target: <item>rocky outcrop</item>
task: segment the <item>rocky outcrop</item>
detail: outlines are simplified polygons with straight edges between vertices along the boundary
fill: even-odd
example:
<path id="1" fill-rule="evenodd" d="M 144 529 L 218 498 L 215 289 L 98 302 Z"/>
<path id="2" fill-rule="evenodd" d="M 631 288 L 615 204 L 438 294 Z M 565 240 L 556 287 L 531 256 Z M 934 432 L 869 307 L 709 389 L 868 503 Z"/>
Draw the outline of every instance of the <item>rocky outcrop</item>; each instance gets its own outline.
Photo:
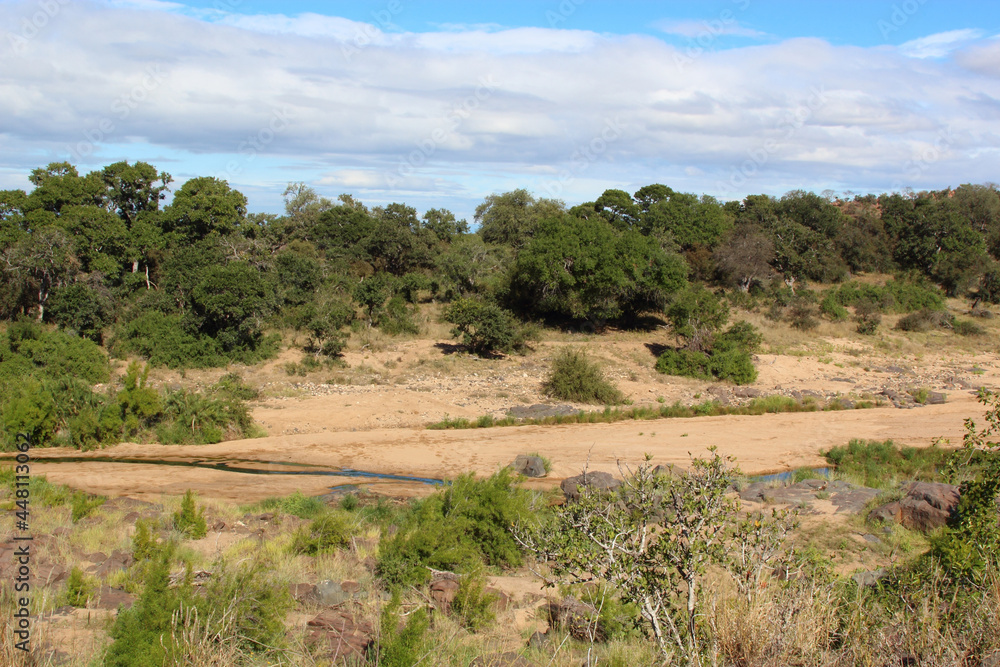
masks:
<path id="1" fill-rule="evenodd" d="M 899 500 L 884 504 L 871 512 L 868 519 L 897 523 L 909 529 L 928 531 L 945 525 L 957 509 L 960 495 L 958 486 L 940 483 L 914 482 L 905 487 L 906 495 Z"/>
<path id="2" fill-rule="evenodd" d="M 588 642 L 604 642 L 607 638 L 607 633 L 600 621 L 598 610 L 593 606 L 568 596 L 559 601 L 550 602 L 546 608 L 549 617 L 549 621 L 552 626 L 562 628 L 575 639 Z"/>
<path id="3" fill-rule="evenodd" d="M 334 662 L 343 659 L 350 659 L 364 656 L 368 648 L 373 643 L 374 629 L 371 623 L 364 621 L 357 621 L 352 613 L 338 609 L 328 609 L 319 614 L 307 623 L 309 634 L 306 640 L 309 644 L 320 647 L 325 657 Z"/>
<path id="4" fill-rule="evenodd" d="M 545 477 L 546 473 L 544 461 L 541 457 L 526 455 L 518 455 L 513 463 L 509 467 L 519 474 L 527 477 L 538 478 Z"/>

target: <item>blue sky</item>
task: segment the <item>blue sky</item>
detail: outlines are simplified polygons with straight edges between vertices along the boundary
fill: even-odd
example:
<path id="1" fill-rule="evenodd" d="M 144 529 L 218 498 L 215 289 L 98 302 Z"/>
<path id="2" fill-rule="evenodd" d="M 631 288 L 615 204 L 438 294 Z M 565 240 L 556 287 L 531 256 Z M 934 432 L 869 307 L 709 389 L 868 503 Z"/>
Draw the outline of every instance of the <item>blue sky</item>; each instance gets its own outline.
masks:
<path id="1" fill-rule="evenodd" d="M 488 3 L 389 0 L 344 2 L 237 0 L 178 2 L 158 0 L 0 0 L 0 188 L 29 188 L 28 172 L 51 161 L 73 161 L 83 173 L 121 159 L 149 161 L 175 176 L 174 188 L 192 176 L 217 175 L 248 195 L 252 211 L 280 212 L 286 184 L 303 181 L 328 198 L 347 192 L 372 205 L 402 201 L 418 208 L 445 207 L 468 219 L 484 196 L 520 187 L 573 204 L 594 199 L 606 188 L 636 189 L 651 182 L 731 200 L 753 193 L 782 194 L 791 189 L 861 193 L 996 181 L 1000 158 L 1000 7 L 995 3 L 930 0 L 813 2 L 730 0 L 703 2 L 511 1 Z"/>

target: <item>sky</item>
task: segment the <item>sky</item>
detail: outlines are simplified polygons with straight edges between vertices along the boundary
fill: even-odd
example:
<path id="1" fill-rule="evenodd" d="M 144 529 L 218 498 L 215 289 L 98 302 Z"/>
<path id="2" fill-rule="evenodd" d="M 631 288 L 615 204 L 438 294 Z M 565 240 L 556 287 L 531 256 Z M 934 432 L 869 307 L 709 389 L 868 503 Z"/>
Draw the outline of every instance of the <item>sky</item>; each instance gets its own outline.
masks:
<path id="1" fill-rule="evenodd" d="M 843 195 L 931 189 L 1000 180 L 1000 3 L 929 0 L 866 1 L 716 0 L 701 1 L 509 0 L 502 2 L 223 0 L 179 2 L 159 0 L 0 0 L 0 189 L 29 189 L 31 169 L 68 160 L 84 173 L 121 160 L 148 162 L 173 175 L 173 189 L 195 176 L 221 177 L 248 196 L 250 211 L 281 213 L 286 185 L 303 182 L 331 200 L 344 192 L 372 206 L 401 201 L 418 209 L 446 208 L 473 222 L 475 208 L 487 195 L 520 188 L 573 205 L 595 199 L 607 188 L 633 191 L 652 183 L 727 200 L 799 189 Z"/>

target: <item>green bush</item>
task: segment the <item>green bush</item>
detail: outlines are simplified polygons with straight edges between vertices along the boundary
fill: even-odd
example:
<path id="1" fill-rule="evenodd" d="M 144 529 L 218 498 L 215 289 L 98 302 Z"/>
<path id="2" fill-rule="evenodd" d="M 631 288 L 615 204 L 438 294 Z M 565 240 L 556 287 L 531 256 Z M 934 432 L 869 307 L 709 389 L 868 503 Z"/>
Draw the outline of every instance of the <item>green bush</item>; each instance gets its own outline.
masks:
<path id="1" fill-rule="evenodd" d="M 381 612 L 379 641 L 369 649 L 369 662 L 380 667 L 412 667 L 420 661 L 421 651 L 426 633 L 430 624 L 428 616 L 424 609 L 419 609 L 408 615 L 405 624 L 401 620 L 399 612 L 401 603 L 397 593 Z"/>
<path id="2" fill-rule="evenodd" d="M 71 495 L 71 511 L 72 509 L 71 519 L 74 524 L 90 515 L 93 510 L 105 503 L 107 499 L 102 496 L 91 496 L 83 492 L 77 491 Z"/>
<path id="3" fill-rule="evenodd" d="M 586 352 L 565 348 L 557 354 L 552 364 L 552 370 L 542 386 L 544 393 L 556 398 L 584 403 L 612 405 L 624 402 L 625 395 L 605 379 L 599 367 L 587 357 Z"/>
<path id="4" fill-rule="evenodd" d="M 385 312 L 378 325 L 379 329 L 390 335 L 413 334 L 419 333 L 419 328 L 413 319 L 414 308 L 408 304 L 402 295 L 396 295 L 388 301 L 385 307 Z"/>
<path id="5" fill-rule="evenodd" d="M 713 379 L 709 367 L 709 356 L 702 352 L 683 349 L 667 349 L 657 358 L 656 370 L 661 373 L 674 376 L 685 377 L 707 380 Z"/>
<path id="6" fill-rule="evenodd" d="M 846 321 L 849 317 L 849 313 L 845 307 L 837 300 L 836 290 L 830 290 L 825 294 L 823 299 L 820 304 L 820 312 L 835 322 Z"/>
<path id="7" fill-rule="evenodd" d="M 925 448 L 899 447 L 892 441 L 876 441 L 853 439 L 845 446 L 835 447 L 824 453 L 826 460 L 836 468 L 837 473 L 855 480 L 862 485 L 877 488 L 890 488 L 900 479 L 932 480 L 938 467 L 946 462 L 950 454 L 936 446 Z"/>
<path id="8" fill-rule="evenodd" d="M 217 343 L 213 339 L 199 335 L 185 324 L 183 317 L 178 314 L 166 314 L 156 310 L 143 312 L 120 327 L 111 345 L 112 352 L 119 357 L 135 354 L 148 360 L 152 366 L 174 368 L 205 368 L 225 365 L 226 361 Z"/>
<path id="9" fill-rule="evenodd" d="M 495 619 L 494 606 L 498 599 L 497 595 L 486 591 L 486 580 L 485 575 L 480 569 L 468 573 L 460 579 L 459 586 L 452 604 L 452 610 L 457 615 L 461 625 L 471 632 L 477 632 L 489 626 Z"/>
<path id="10" fill-rule="evenodd" d="M 521 563 L 521 548 L 509 531 L 510 526 L 529 517 L 530 493 L 515 486 L 515 478 L 507 468 L 488 478 L 477 481 L 471 474 L 459 477 L 447 488 L 415 504 L 409 514 L 401 520 L 396 534 L 381 541 L 378 559 L 378 572 L 390 587 L 422 584 L 428 579 L 428 567 L 453 571 L 472 571 L 483 564 L 513 568 Z"/>
<path id="11" fill-rule="evenodd" d="M 267 498 L 250 507 L 261 510 L 268 511 L 275 510 L 304 519 L 310 519 L 317 516 L 327 508 L 319 498 L 306 496 L 298 490 L 291 495 L 281 498 L 275 497 Z"/>
<path id="12" fill-rule="evenodd" d="M 881 322 L 881 315 L 876 304 L 868 299 L 860 302 L 855 306 L 855 319 L 857 332 L 864 335 L 872 335 L 876 333 Z"/>
<path id="13" fill-rule="evenodd" d="M 212 578 L 207 587 L 204 602 L 198 602 L 199 617 L 206 620 L 208 633 L 217 636 L 220 642 L 236 646 L 245 653 L 254 653 L 279 648 L 286 643 L 285 617 L 294 605 L 286 583 L 276 579 L 274 568 L 262 559 L 254 559 L 248 562 L 214 568 L 219 575 Z"/>
<path id="14" fill-rule="evenodd" d="M 65 594 L 66 604 L 75 607 L 86 607 L 89 599 L 93 592 L 93 585 L 79 568 L 75 566 L 71 570 L 67 582 L 67 589 Z"/>
<path id="15" fill-rule="evenodd" d="M 525 329 L 513 314 L 494 303 L 466 298 L 455 300 L 443 314 L 444 320 L 455 325 L 451 332 L 454 337 L 461 337 L 463 344 L 469 347 L 472 352 L 481 356 L 491 356 L 498 353 L 507 354 L 524 350 L 527 345 L 527 338 Z"/>
<path id="16" fill-rule="evenodd" d="M 331 511 L 323 514 L 314 519 L 307 528 L 300 529 L 295 536 L 292 546 L 294 552 L 313 556 L 323 554 L 331 553 L 350 544 L 351 530 L 351 521 L 348 515 L 341 512 L 335 512 Z"/>
<path id="17" fill-rule="evenodd" d="M 183 534 L 190 539 L 197 540 L 205 537 L 207 533 L 207 529 L 206 522 L 203 515 L 203 510 L 199 510 L 196 506 L 194 494 L 189 488 L 186 492 L 182 500 L 181 509 L 173 515 L 173 525 L 175 529 Z"/>
<path id="18" fill-rule="evenodd" d="M 751 355 L 743 349 L 736 348 L 732 349 L 718 349 L 713 351 L 709 358 L 709 363 L 708 367 L 712 375 L 719 380 L 729 380 L 738 385 L 752 384 L 758 378 L 758 372 L 753 363 Z"/>

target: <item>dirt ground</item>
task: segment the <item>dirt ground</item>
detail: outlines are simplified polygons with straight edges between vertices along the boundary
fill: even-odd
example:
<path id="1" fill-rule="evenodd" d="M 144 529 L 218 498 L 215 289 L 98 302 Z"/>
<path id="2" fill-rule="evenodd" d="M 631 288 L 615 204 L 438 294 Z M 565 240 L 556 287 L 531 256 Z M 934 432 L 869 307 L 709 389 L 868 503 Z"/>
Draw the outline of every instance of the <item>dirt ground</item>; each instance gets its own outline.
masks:
<path id="1" fill-rule="evenodd" d="M 1000 362 L 992 338 L 981 342 L 978 350 L 951 342 L 951 333 L 903 337 L 818 336 L 772 341 L 756 359 L 760 377 L 751 388 L 658 375 L 653 369 L 657 347 L 638 334 L 568 335 L 538 344 L 529 355 L 482 361 L 456 350 L 448 338 L 388 340 L 348 352 L 345 367 L 319 370 L 304 376 L 290 375 L 285 367 L 303 356 L 293 349 L 271 362 L 255 368 L 232 368 L 263 393 L 252 414 L 268 436 L 199 447 L 123 444 L 94 453 L 71 453 L 84 459 L 113 457 L 154 461 L 229 463 L 232 467 L 295 463 L 328 471 L 352 471 L 440 479 L 470 472 L 485 476 L 510 463 L 519 454 L 538 452 L 552 461 L 552 472 L 534 486 L 550 487 L 584 469 L 616 471 L 619 463 L 635 465 L 649 453 L 656 463 L 683 463 L 712 446 L 735 458 L 745 473 L 763 473 L 824 464 L 820 451 L 855 439 L 891 439 L 903 445 L 928 446 L 940 438 L 958 446 L 964 433 L 963 419 L 983 414 L 974 394 L 977 386 L 1000 386 Z M 553 402 L 540 392 L 553 355 L 563 345 L 578 345 L 603 364 L 606 373 L 636 406 L 717 401 L 737 404 L 758 395 L 810 396 L 821 405 L 835 397 L 884 402 L 874 409 L 623 422 L 608 424 L 511 427 L 445 431 L 427 430 L 426 425 L 448 417 L 504 416 L 511 407 Z M 55 482 L 110 496 L 124 495 L 150 500 L 192 489 L 204 497 L 245 502 L 296 491 L 317 496 L 343 484 L 357 484 L 376 492 L 399 496 L 423 495 L 433 487 L 414 481 L 296 474 L 266 475 L 206 468 L 113 462 L 44 462 L 67 456 L 66 452 L 37 450 L 35 470 Z M 946 403 L 896 409 L 884 393 L 923 389 L 945 393 Z M 154 379 L 161 384 L 208 385 L 227 370 L 213 372 L 161 373 Z"/>

